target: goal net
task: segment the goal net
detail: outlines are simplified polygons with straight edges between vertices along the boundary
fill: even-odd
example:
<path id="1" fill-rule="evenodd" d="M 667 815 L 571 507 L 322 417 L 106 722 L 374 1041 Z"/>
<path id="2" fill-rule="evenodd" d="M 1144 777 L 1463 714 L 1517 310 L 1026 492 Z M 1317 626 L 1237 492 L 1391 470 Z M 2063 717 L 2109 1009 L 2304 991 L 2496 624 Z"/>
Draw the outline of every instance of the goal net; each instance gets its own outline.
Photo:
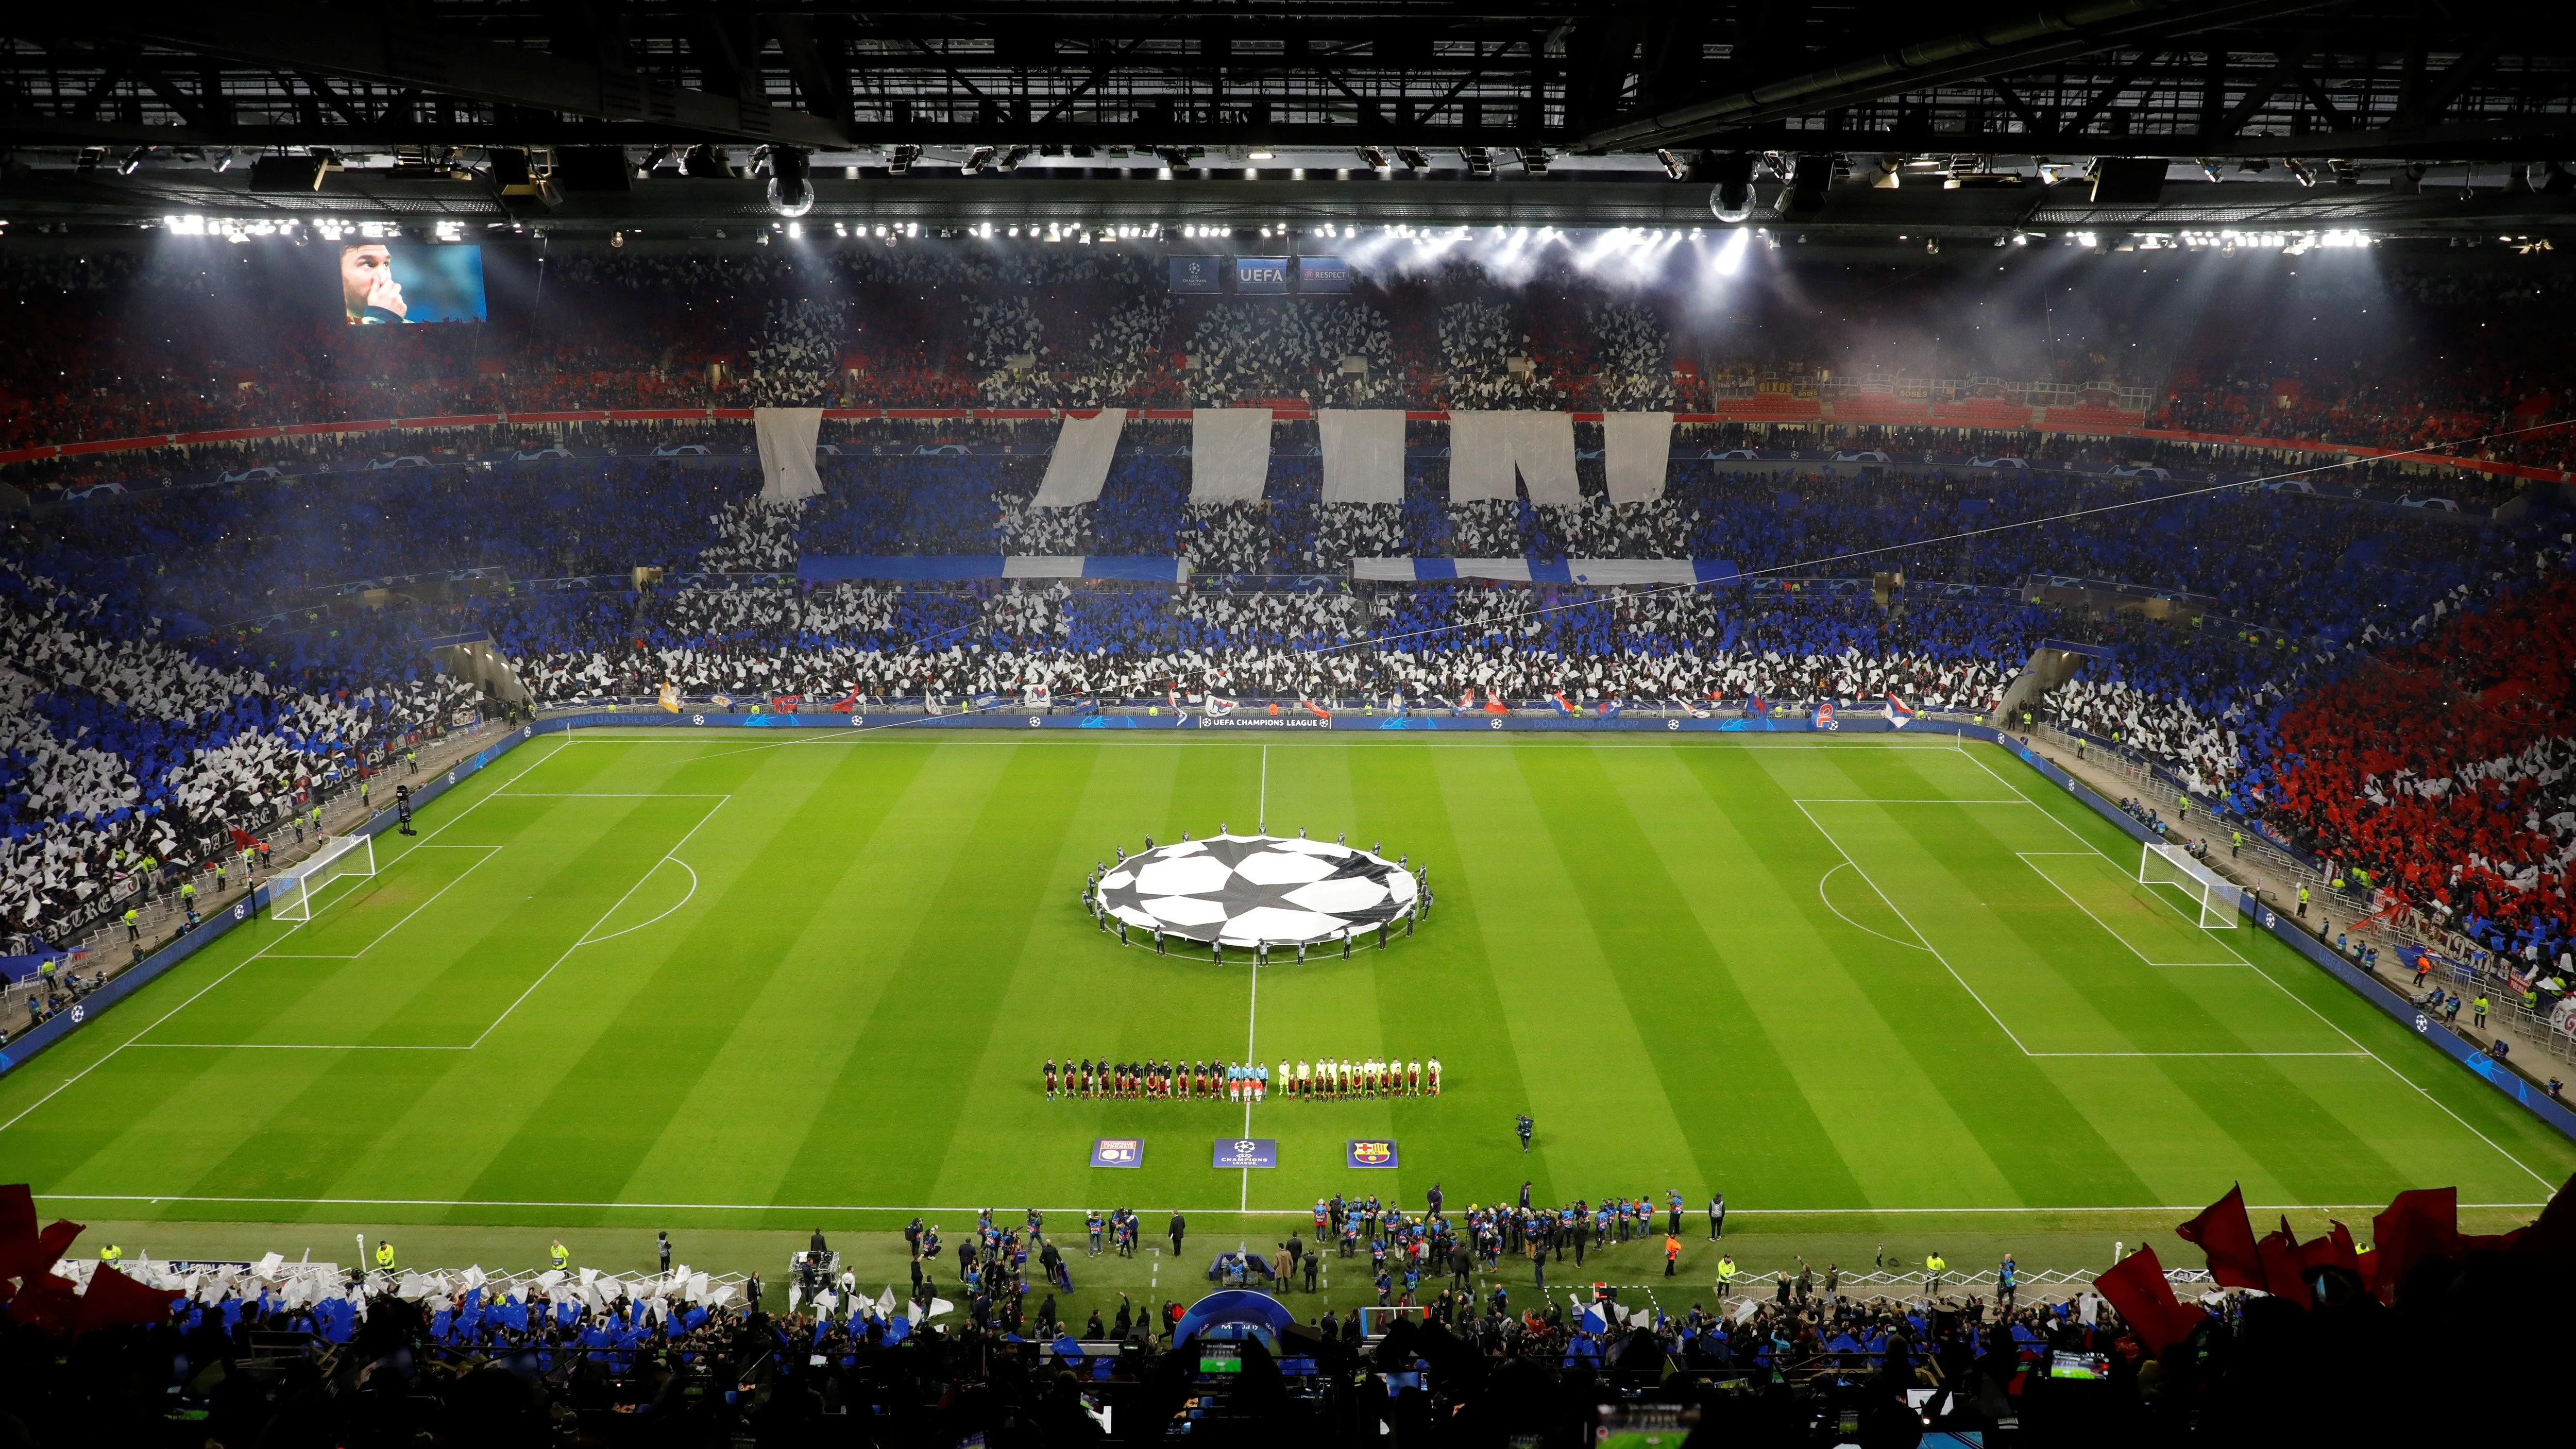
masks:
<path id="1" fill-rule="evenodd" d="M 311 857 L 273 878 L 270 884 L 272 916 L 277 920 L 310 921 L 320 892 L 333 883 L 344 879 L 372 877 L 376 873 L 371 836 L 330 837 Z"/>
<path id="2" fill-rule="evenodd" d="M 2197 907 L 2197 924 L 2204 929 L 2234 929 L 2240 922 L 2243 888 L 2229 881 L 2193 857 L 2182 847 L 2168 842 L 2143 842 L 2139 880 L 2142 884 L 2171 886 Z"/>

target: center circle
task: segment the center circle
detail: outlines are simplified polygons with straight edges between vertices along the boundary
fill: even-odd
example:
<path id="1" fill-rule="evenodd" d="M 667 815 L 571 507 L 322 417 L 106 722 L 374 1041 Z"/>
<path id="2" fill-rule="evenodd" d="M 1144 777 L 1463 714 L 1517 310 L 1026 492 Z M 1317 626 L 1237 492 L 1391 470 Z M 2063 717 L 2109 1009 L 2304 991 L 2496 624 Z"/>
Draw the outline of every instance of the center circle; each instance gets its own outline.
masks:
<path id="1" fill-rule="evenodd" d="M 1414 872 L 1375 853 L 1342 844 L 1301 838 L 1223 834 L 1153 848 L 1125 858 L 1100 879 L 1095 900 L 1108 916 L 1132 928 L 1232 947 L 1292 947 L 1334 940 L 1403 919 L 1416 905 L 1420 888 Z"/>

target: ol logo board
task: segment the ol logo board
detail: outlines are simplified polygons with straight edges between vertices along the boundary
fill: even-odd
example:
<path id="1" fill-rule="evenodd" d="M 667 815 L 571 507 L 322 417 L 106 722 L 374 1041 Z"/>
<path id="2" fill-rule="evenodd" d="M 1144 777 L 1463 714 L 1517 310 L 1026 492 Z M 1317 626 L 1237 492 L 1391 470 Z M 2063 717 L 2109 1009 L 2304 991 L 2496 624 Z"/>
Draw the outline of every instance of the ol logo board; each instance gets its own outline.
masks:
<path id="1" fill-rule="evenodd" d="M 1096 1168 L 1140 1168 L 1142 1160 L 1142 1139 L 1095 1139 L 1089 1164 Z"/>

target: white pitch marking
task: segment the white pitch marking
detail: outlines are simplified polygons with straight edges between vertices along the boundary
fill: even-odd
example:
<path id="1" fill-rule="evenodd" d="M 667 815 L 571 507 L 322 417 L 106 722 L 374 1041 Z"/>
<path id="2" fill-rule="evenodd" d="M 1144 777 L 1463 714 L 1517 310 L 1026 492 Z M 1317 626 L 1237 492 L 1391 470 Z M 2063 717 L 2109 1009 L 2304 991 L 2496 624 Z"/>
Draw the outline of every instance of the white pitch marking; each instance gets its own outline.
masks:
<path id="1" fill-rule="evenodd" d="M 1259 958 L 1256 952 L 1253 967 L 1249 973 L 1250 983 L 1247 1024 L 1247 1065 L 1257 1065 L 1257 1011 Z M 1245 1098 L 1243 1136 L 1248 1139 L 1251 1130 L 1253 1102 L 1250 1087 L 1247 1081 Z M 1242 1182 L 1238 1211 L 1247 1210 L 1250 1169 L 1245 1167 L 1241 1170 Z"/>
<path id="2" fill-rule="evenodd" d="M 601 937 L 587 939 L 580 944 L 597 944 L 656 924 L 685 906 L 694 896 L 700 882 L 693 869 L 686 862 L 667 856 L 657 862 L 653 870 L 657 872 L 663 863 L 677 865 L 689 874 L 690 886 L 680 901 L 650 919 Z M 647 879 L 654 872 L 647 871 Z"/>
<path id="3" fill-rule="evenodd" d="M 2218 962 L 2173 962 L 2153 960 L 2104 921 L 2068 889 L 2030 861 L 2033 856 L 2058 858 L 2094 858 L 2091 852 L 2016 852 L 2017 856 L 2041 879 L 2059 891 L 2073 905 L 2138 958 L 2143 964 L 2154 967 L 2227 968 L 2246 965 L 2241 959 Z"/>
<path id="4" fill-rule="evenodd" d="M 354 1044 L 241 1042 L 232 1043 L 155 1042 L 143 1041 L 129 1044 L 142 1049 L 357 1051 L 372 1050 L 401 1051 L 468 1051 L 470 1046 L 452 1044 Z"/>
<path id="5" fill-rule="evenodd" d="M 1974 989 L 1919 928 L 1869 876 L 1856 860 L 1815 818 L 1804 801 L 1793 801 L 1810 822 L 1811 826 L 1843 856 L 1845 861 L 1881 898 L 1922 944 L 1922 948 L 1933 956 L 1964 990 L 1989 1016 L 2020 1051 L 2030 1056 L 2029 1049 L 1984 999 Z"/>
<path id="6" fill-rule="evenodd" d="M 315 953 L 309 956 L 277 953 L 283 959 L 358 959 L 398 931 L 413 918 L 503 850 L 500 845 L 464 845 L 431 847 L 423 845 L 413 847 L 414 851 L 423 848 L 456 849 L 479 849 L 485 852 L 484 856 L 419 904 L 355 953 L 339 956 L 328 953 Z M 413 851 L 405 851 L 397 860 L 406 859 Z"/>
<path id="7" fill-rule="evenodd" d="M 1454 731 L 1402 731 L 1397 739 L 1364 738 L 1362 732 L 1336 733 L 1331 744 L 1340 747 L 1397 747 L 1435 744 L 1447 747 L 1545 746 L 1550 748 L 1667 751 L 1682 745 L 1755 751 L 1818 751 L 1834 749 L 1867 749 L 1890 753 L 1954 753 L 1949 747 L 1885 744 L 1866 739 L 1813 743 L 1755 741 L 1708 737 L 1708 732 L 1696 732 L 1650 743 L 1607 743 L 1596 737 L 1472 731 L 1463 729 Z M 1194 745 L 1207 747 L 1265 745 L 1292 741 L 1246 737 L 1251 732 L 1164 728 L 1158 738 L 1069 738 L 1077 732 L 1048 732 L 973 739 L 939 739 L 946 745 L 1017 746 L 1039 743 L 1137 748 Z M 918 734 L 879 739 L 876 727 L 844 733 L 815 732 L 810 738 L 774 741 L 701 757 L 711 759 L 733 754 L 800 744 L 841 743 L 921 744 L 929 738 Z M 645 736 L 571 732 L 565 736 L 569 743 L 593 742 L 702 747 L 717 742 L 707 737 L 716 727 L 701 727 L 707 732 L 671 737 L 672 729 Z M 965 731 L 952 726 L 946 733 L 961 734 Z"/>
<path id="8" fill-rule="evenodd" d="M 683 835 L 656 864 L 654 868 L 644 873 L 593 924 L 585 933 L 570 946 L 476 1037 L 469 1047 L 477 1047 L 513 1013 L 518 1005 L 522 1003 L 549 979 L 554 970 L 584 945 L 593 943 L 591 932 L 595 931 L 621 907 L 659 868 L 662 863 L 672 861 L 680 848 L 733 797 L 729 794 L 713 797 L 716 801 L 696 825 Z M 597 939 L 606 940 L 623 931 Z M 693 883 L 696 876 L 691 871 Z"/>
<path id="9" fill-rule="evenodd" d="M 1799 803 L 1866 804 L 1893 805 L 1920 804 L 1965 805 L 2023 805 L 2032 803 L 2025 799 L 1961 798 L 1935 797 L 1906 798 L 1866 797 L 1797 797 Z"/>
<path id="10" fill-rule="evenodd" d="M 184 1202 L 282 1206 L 324 1206 L 626 1210 L 664 1211 L 888 1213 L 976 1213 L 982 1208 L 951 1206 L 870 1206 L 823 1204 L 331 1198 L 45 1193 L 39 1199 L 74 1202 Z M 2203 1203 L 2134 1206 L 2055 1206 L 1764 1208 L 1729 1208 L 1730 1214 L 1778 1216 L 2083 1213 L 2192 1213 L 2207 1205 Z M 2385 1202 L 2309 1204 L 2248 1204 L 2251 1212 L 2344 1211 L 2385 1208 Z M 1312 1208 L 1264 1209 L 1229 1209 L 1181 1206 L 1179 1212 L 1225 1215 L 1308 1217 Z M 2535 1209 L 2547 1206 L 2546 1201 L 2461 1203 L 2471 1209 Z M 1080 1214 L 1086 1207 L 1040 1207 L 1041 1212 Z M 1168 1212 L 1173 1208 L 1149 1207 L 1142 1212 Z"/>
<path id="11" fill-rule="evenodd" d="M 1855 928 L 1906 949 L 1923 950 L 1929 949 L 1917 943 L 1903 941 L 1854 920 L 1840 910 L 1825 892 L 1825 884 L 1836 872 L 1850 867 L 1848 859 L 1844 863 L 1833 867 L 1819 877 L 1818 891 L 1820 898 L 1836 916 Z"/>

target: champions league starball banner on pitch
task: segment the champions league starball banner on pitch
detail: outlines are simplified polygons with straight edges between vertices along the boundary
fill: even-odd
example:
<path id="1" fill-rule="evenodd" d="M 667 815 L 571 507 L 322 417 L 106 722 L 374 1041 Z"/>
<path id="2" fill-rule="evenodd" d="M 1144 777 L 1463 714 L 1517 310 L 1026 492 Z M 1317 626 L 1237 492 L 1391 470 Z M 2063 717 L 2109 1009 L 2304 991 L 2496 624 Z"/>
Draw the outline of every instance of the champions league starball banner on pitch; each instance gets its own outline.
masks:
<path id="1" fill-rule="evenodd" d="M 1268 1169 L 1277 1167 L 1276 1139 L 1220 1138 L 1215 1140 L 1212 1165 L 1219 1169 Z"/>
<path id="2" fill-rule="evenodd" d="M 1402 922 L 1415 907 L 1419 878 L 1399 861 L 1337 842 L 1223 833 L 1201 840 L 1187 840 L 1122 857 L 1090 893 L 1095 907 L 1126 928 L 1239 947 L 1315 945 Z"/>

